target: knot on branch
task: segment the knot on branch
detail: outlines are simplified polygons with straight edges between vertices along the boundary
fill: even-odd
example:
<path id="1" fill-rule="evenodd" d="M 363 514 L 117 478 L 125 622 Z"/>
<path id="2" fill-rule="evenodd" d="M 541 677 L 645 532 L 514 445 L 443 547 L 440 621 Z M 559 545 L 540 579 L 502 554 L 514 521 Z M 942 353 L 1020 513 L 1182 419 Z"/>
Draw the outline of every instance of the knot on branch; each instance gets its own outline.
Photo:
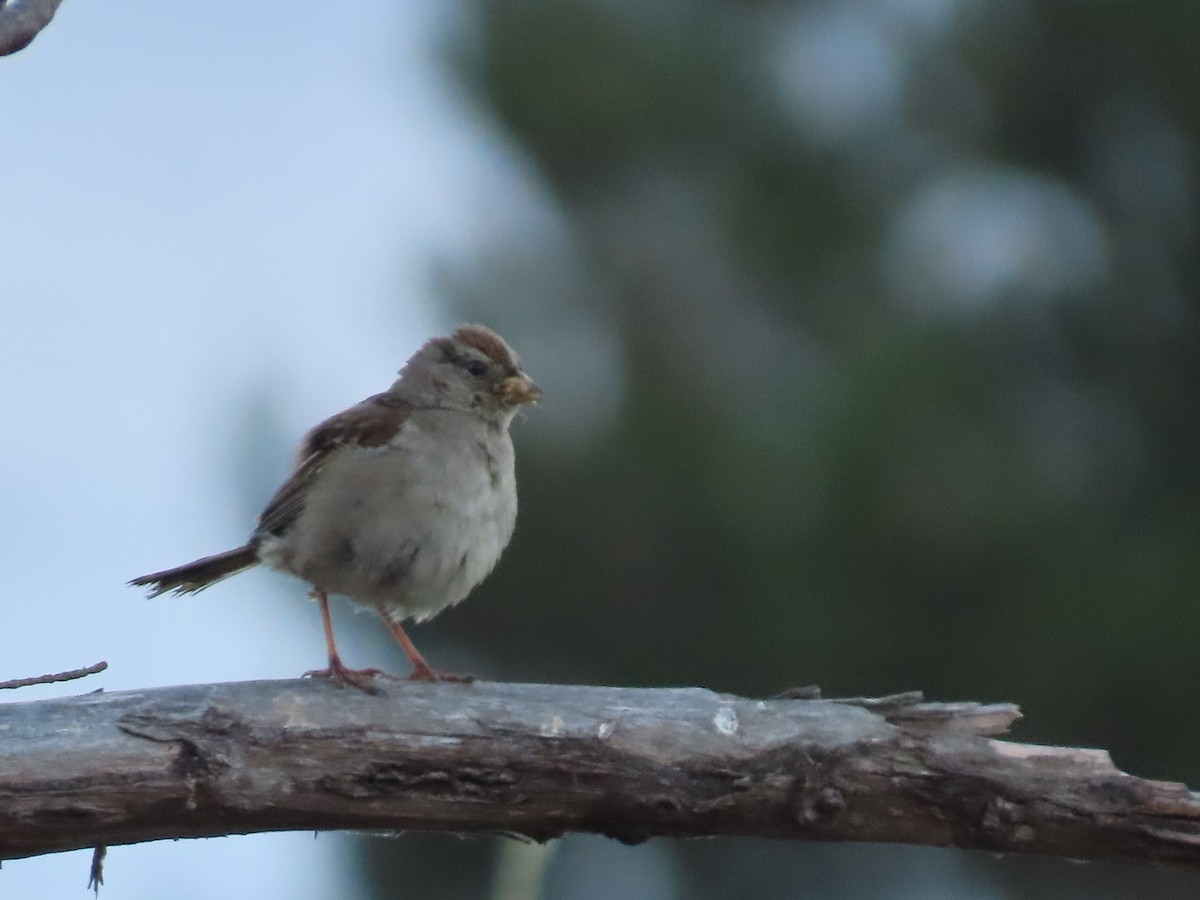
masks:
<path id="1" fill-rule="evenodd" d="M 1003 797 L 994 797 L 987 802 L 980 823 L 980 830 L 982 835 L 999 846 L 1010 846 L 1035 840 L 1037 835 L 1036 829 L 1024 821 L 1024 813 L 1021 805 Z"/>
<path id="2" fill-rule="evenodd" d="M 846 799 L 842 792 L 833 786 L 824 786 L 815 791 L 806 791 L 802 793 L 796 805 L 796 819 L 803 825 L 813 825 L 830 820 L 840 814 L 846 807 Z"/>

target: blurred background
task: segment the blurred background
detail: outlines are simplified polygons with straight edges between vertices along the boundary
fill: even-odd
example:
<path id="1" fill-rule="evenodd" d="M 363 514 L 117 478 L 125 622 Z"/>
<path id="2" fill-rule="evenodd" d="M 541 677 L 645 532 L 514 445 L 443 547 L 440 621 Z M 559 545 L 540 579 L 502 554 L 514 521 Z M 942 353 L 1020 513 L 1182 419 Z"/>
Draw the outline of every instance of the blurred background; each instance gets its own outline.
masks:
<path id="1" fill-rule="evenodd" d="M 294 675 L 323 662 L 319 620 L 299 584 L 269 573 L 248 574 L 195 598 L 148 602 L 122 582 L 241 542 L 307 426 L 381 388 L 424 338 L 463 320 L 487 321 L 511 339 L 547 398 L 515 426 L 522 508 L 516 536 L 499 569 L 469 601 L 413 633 L 432 663 L 498 679 L 699 686 L 757 696 L 812 682 L 837 695 L 923 689 L 931 698 L 1015 701 L 1026 711 L 1016 739 L 1109 747 L 1118 765 L 1139 775 L 1200 783 L 1200 620 L 1200 310 L 1196 240 L 1200 5 L 972 0 L 804 0 L 740 3 L 693 0 L 458 0 L 436 3 L 254 4 L 234 9 L 134 0 L 104 5 L 69 1 L 32 46 L 0 63 L 0 399 L 4 403 L 0 527 L 6 574 L 0 679 L 110 661 L 111 670 L 86 682 L 12 692 L 7 703 L 90 690 Z M 262 835 L 112 849 L 105 898 L 571 898 L 1099 898 L 1196 896 L 1200 876 L 1179 871 L 895 847 L 659 840 L 634 848 L 582 836 L 535 848 L 496 838 Z M 0 896 L 82 896 L 90 854 L 75 853 L 5 864 Z M 336 611 L 348 662 L 404 670 L 402 656 L 376 622 Z"/>

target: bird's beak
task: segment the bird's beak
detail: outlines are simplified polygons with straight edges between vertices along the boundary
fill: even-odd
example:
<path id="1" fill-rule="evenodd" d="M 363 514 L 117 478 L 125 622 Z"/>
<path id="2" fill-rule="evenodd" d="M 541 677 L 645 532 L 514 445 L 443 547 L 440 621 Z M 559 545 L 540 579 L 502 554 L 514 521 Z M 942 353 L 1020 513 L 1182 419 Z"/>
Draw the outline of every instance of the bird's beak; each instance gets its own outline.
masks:
<path id="1" fill-rule="evenodd" d="M 514 405 L 536 402 L 542 395 L 542 391 L 531 378 L 523 374 L 507 377 L 496 386 L 496 393 L 507 402 Z"/>

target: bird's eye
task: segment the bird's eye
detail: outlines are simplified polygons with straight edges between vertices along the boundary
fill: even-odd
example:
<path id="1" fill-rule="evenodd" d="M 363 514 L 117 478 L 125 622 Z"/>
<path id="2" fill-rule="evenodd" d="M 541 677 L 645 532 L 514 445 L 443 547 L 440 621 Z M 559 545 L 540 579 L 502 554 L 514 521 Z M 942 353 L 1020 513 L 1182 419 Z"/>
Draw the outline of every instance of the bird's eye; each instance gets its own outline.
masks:
<path id="1" fill-rule="evenodd" d="M 477 360 L 470 360 L 465 365 L 466 371 L 472 376 L 477 378 L 483 376 L 487 370 L 487 366 L 484 362 Z"/>

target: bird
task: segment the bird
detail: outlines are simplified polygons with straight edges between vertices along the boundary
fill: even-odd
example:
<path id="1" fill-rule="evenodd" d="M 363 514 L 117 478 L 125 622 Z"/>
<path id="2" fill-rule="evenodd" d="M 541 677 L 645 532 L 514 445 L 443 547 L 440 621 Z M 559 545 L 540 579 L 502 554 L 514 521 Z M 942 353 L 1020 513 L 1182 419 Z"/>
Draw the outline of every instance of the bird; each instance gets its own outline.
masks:
<path id="1" fill-rule="evenodd" d="M 510 425 L 519 410 L 542 396 L 540 387 L 522 370 L 517 355 L 500 335 L 484 325 L 468 324 L 425 342 L 403 367 L 390 388 L 320 422 L 302 440 L 290 474 L 264 508 L 247 542 L 233 549 L 130 580 L 129 585 L 148 588 L 150 597 L 195 593 L 260 564 L 307 581 L 322 617 L 328 667 L 304 673 L 376 693 L 375 678 L 387 674 L 379 669 L 348 669 L 336 648 L 328 597 L 337 594 L 378 613 L 412 663 L 411 680 L 464 681 L 472 677 L 437 671 L 426 662 L 403 628 L 404 620 L 422 621 L 461 601 L 492 571 L 513 534 L 518 506 Z"/>

